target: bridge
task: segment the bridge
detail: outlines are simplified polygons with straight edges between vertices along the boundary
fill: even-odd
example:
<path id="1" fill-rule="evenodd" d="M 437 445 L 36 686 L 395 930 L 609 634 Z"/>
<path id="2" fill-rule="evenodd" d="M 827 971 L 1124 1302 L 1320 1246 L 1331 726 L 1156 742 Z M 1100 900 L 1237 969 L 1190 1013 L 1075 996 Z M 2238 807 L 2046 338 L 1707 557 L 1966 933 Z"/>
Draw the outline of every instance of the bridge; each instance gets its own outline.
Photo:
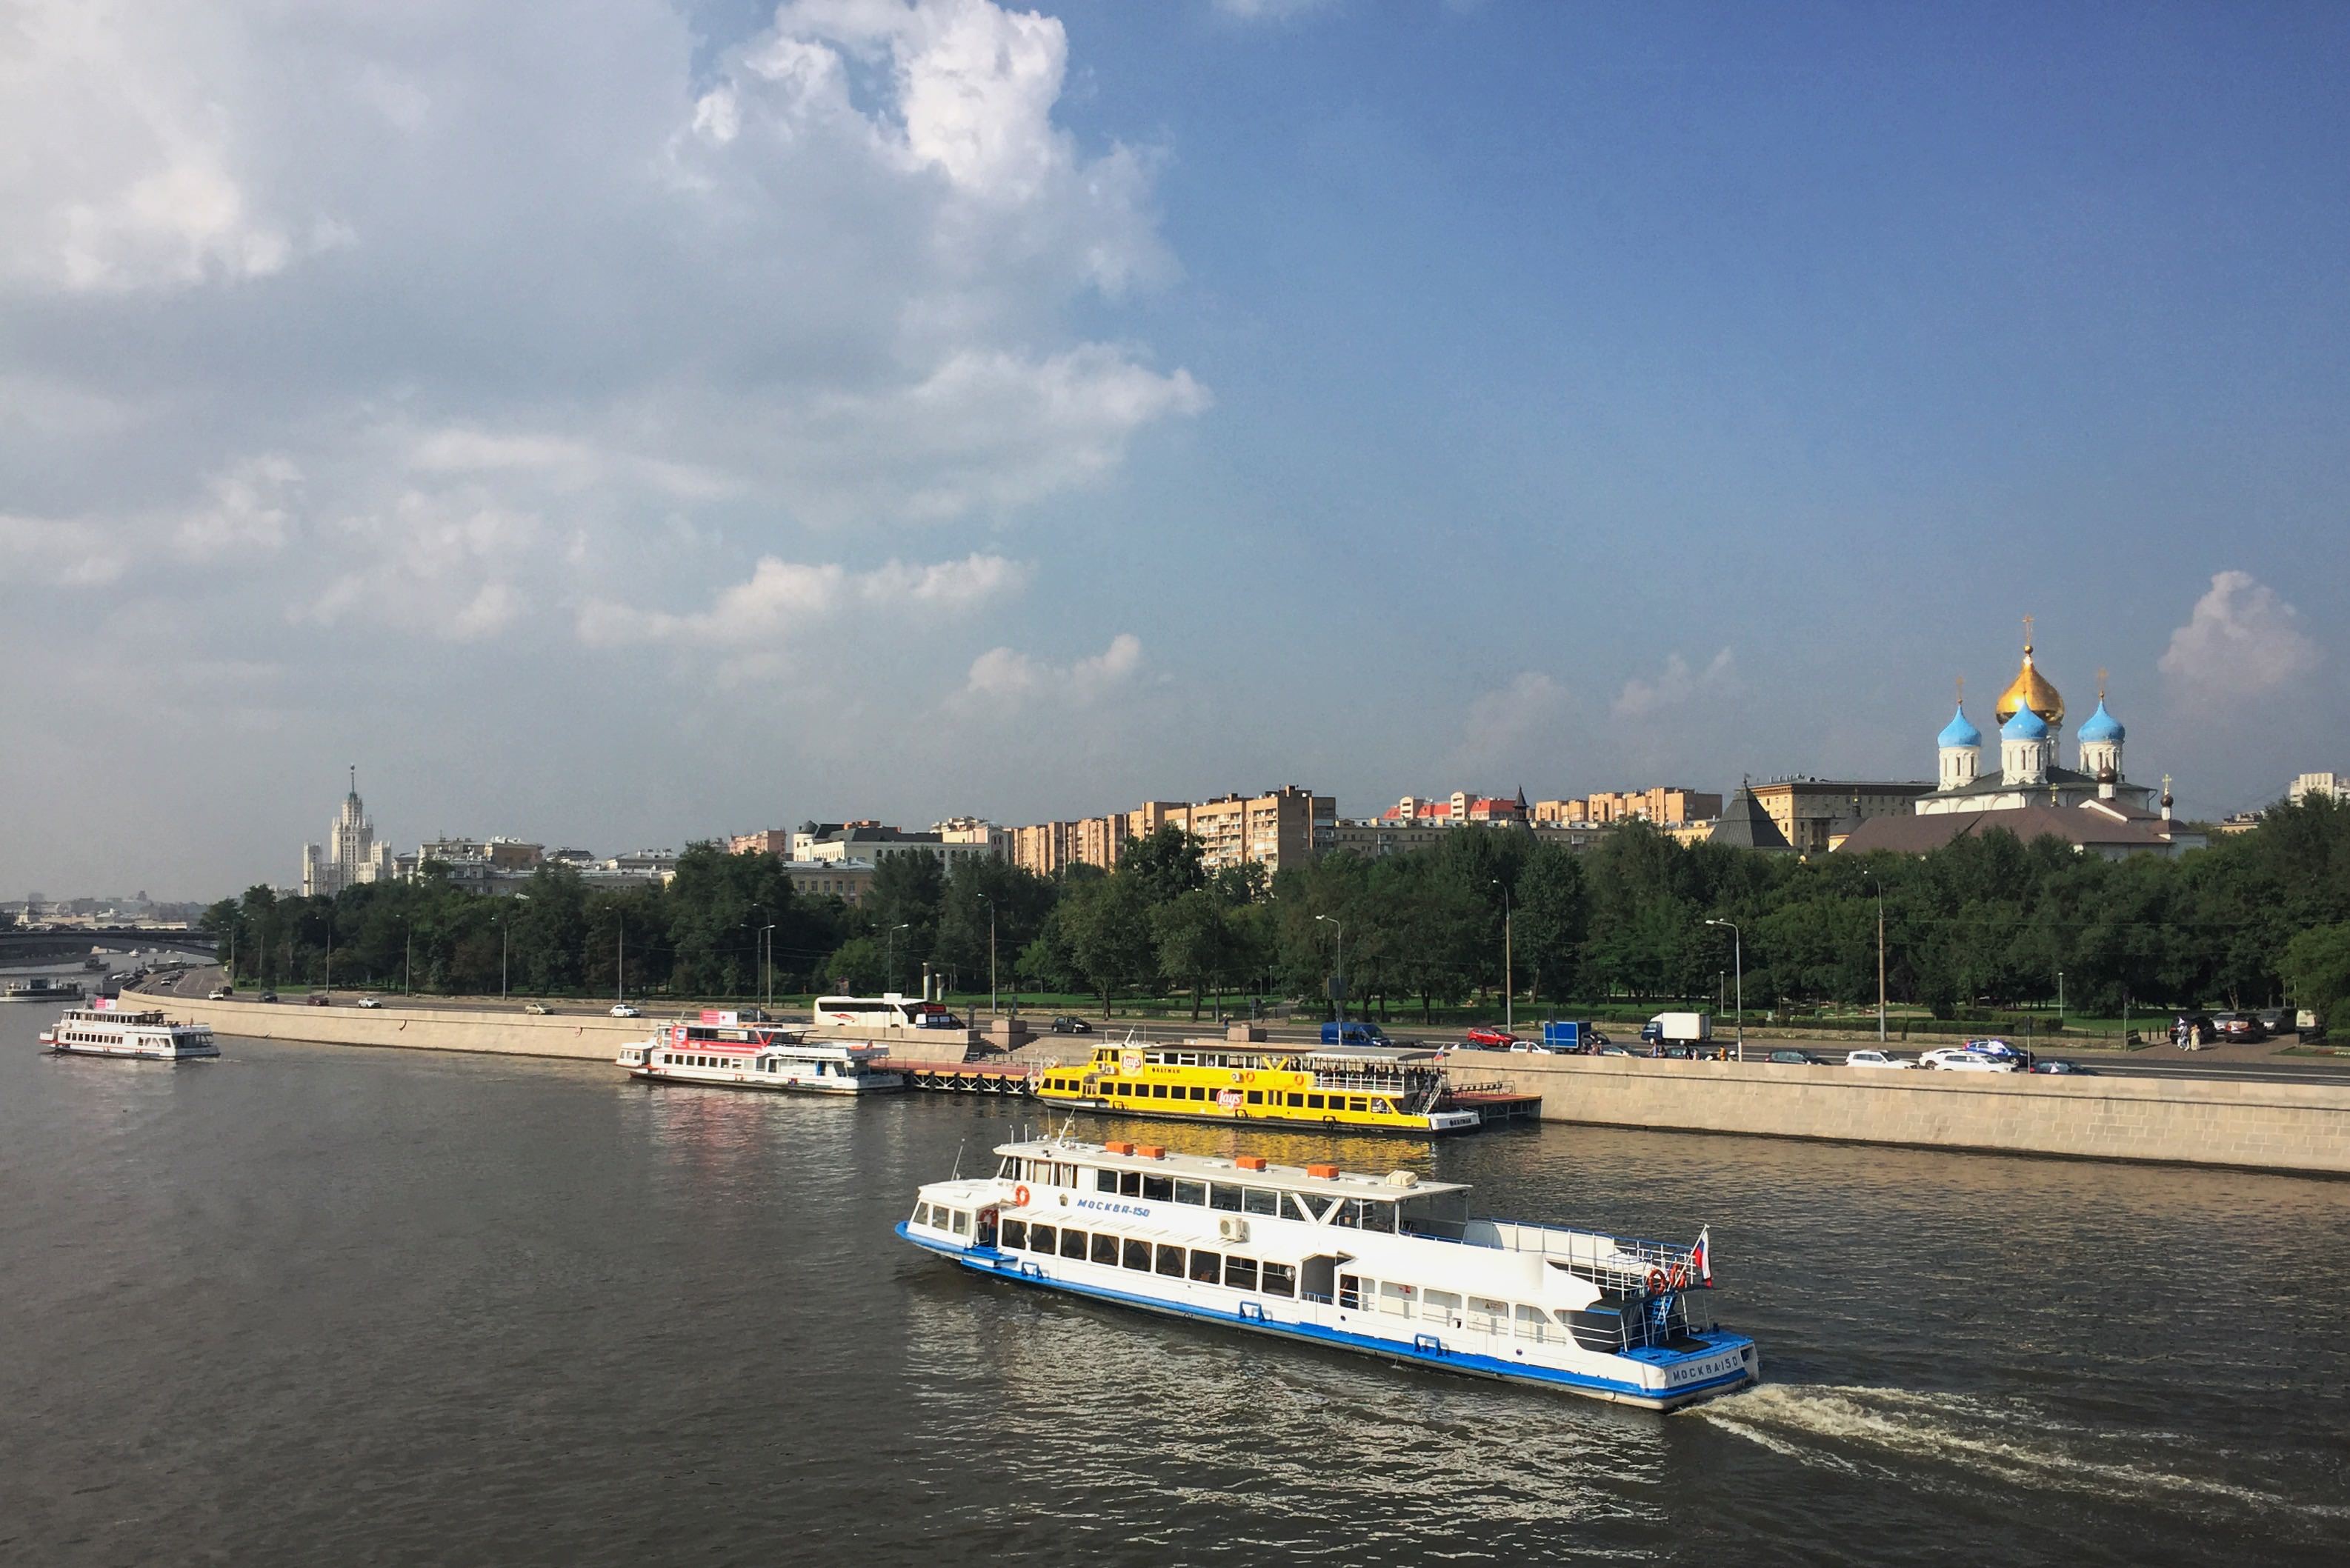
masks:
<path id="1" fill-rule="evenodd" d="M 130 927 L 62 927 L 49 929 L 0 929 L 0 963 L 32 962 L 85 955 L 96 948 L 121 951 L 157 949 L 199 957 L 214 957 L 218 950 L 218 940 L 213 933 L 177 929 Z"/>

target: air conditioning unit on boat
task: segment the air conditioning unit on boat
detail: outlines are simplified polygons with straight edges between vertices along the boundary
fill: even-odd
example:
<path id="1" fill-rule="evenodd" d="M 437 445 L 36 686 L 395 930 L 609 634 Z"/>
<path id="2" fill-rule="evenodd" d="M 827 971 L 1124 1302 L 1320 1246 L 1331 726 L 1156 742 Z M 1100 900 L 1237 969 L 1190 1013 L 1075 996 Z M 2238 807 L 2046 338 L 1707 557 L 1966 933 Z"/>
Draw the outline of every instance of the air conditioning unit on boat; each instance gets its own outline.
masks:
<path id="1" fill-rule="evenodd" d="M 1244 1242 L 1248 1240 L 1249 1229 L 1247 1220 L 1242 1217 L 1228 1216 L 1220 1218 L 1218 1229 L 1220 1239 L 1228 1242 Z"/>

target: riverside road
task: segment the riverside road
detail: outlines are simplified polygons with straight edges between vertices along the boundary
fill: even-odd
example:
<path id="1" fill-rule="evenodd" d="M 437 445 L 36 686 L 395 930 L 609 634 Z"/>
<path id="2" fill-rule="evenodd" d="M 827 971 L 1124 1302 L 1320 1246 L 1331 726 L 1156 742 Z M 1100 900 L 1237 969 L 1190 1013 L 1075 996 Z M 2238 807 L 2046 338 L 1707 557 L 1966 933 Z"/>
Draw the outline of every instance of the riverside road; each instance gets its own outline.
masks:
<path id="1" fill-rule="evenodd" d="M 2077 1062 L 2097 1075 L 2168 1078 L 2261 1081 L 2302 1084 L 2350 1084 L 2350 1058 L 2297 1058 L 2274 1054 L 2292 1043 L 2280 1040 L 2255 1046 L 2222 1045 L 2190 1054 L 2159 1044 L 2128 1052 L 2064 1043 L 2041 1053 Z M 1089 1019 L 1093 1033 L 1056 1037 L 1074 1046 L 1121 1033 L 1130 1026 L 1148 1033 L 1208 1033 L 1221 1026 L 1213 1021 Z M 1804 1050 L 1831 1064 L 1841 1064 L 1849 1052 L 1876 1046 L 1873 1041 L 1778 1037 L 1764 1040 L 1749 1037 L 1749 1059 L 1774 1049 Z M 386 1005 L 412 1010 L 482 1011 L 500 1007 L 522 1009 L 529 998 L 384 996 Z M 219 969 L 207 967 L 149 978 L 142 989 L 200 999 L 222 982 Z M 555 999 L 541 1003 L 551 1015 L 608 1016 L 611 1003 Z M 1306 1044 L 1316 1038 L 1312 1025 L 1268 1024 L 1263 1026 L 1271 1042 Z M 1911 1055 L 1944 1042 L 1896 1040 L 1887 1043 L 1889 1052 Z M 781 1023 L 806 1023 L 806 1012 L 777 1007 L 772 1015 Z M 1430 1032 L 1419 1036 L 1433 1044 L 1450 1043 L 1450 1033 Z M 665 1011 L 662 1003 L 641 1002 L 649 1017 Z M 1507 1062 L 1506 1053 L 1493 1053 L 1489 1059 L 1497 1070 Z M 343 992 L 334 1005 L 351 1005 L 359 993 Z M 1408 1025 L 1396 1026 L 1398 1040 L 1414 1038 Z M 1458 1064 L 1466 1070 L 1480 1059 L 1472 1054 Z M 303 1006 L 307 997 L 291 997 L 285 1006 Z M 1041 1024 L 1046 1014 L 1029 1014 Z"/>

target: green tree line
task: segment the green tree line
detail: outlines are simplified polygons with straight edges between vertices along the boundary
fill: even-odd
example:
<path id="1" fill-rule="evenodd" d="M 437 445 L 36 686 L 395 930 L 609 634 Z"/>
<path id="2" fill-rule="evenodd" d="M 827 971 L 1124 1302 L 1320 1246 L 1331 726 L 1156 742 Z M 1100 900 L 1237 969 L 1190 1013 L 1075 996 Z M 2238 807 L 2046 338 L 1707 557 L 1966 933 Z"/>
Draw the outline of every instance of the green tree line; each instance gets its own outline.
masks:
<path id="1" fill-rule="evenodd" d="M 2271 810 L 2259 828 L 2178 858 L 2089 858 L 2052 836 L 2028 844 L 1993 829 L 1923 856 L 1794 857 L 1675 841 L 1635 821 L 1580 854 L 1511 828 L 1463 827 L 1418 853 L 1371 860 L 1336 852 L 1267 877 L 1256 865 L 1210 871 L 1197 841 L 1173 828 L 1127 845 L 1114 871 L 1079 866 L 1049 879 L 995 860 L 884 859 L 860 904 L 797 894 L 773 857 L 694 845 L 667 887 L 596 888 L 567 869 L 544 868 L 515 896 L 484 897 L 454 888 L 430 867 L 417 881 L 352 887 L 334 898 L 280 898 L 263 887 L 212 907 L 203 923 L 234 946 L 241 981 L 302 982 L 337 981 L 422 992 L 750 997 L 762 989 L 762 953 L 771 953 L 773 992 L 916 990 L 926 963 L 963 992 L 986 991 L 993 969 L 1005 990 L 1188 999 L 1194 1012 L 1250 998 L 1326 999 L 1343 960 L 1346 994 L 1360 1008 L 1390 1015 L 1498 997 L 1505 981 L 1528 1003 L 1713 998 L 1740 943 L 1750 1007 L 1874 1001 L 1881 907 L 1888 998 L 1949 1017 L 1975 1006 L 2041 1004 L 2064 991 L 2073 1012 L 2287 1002 L 2328 1009 L 2350 998 L 2350 808 L 2318 797 Z"/>

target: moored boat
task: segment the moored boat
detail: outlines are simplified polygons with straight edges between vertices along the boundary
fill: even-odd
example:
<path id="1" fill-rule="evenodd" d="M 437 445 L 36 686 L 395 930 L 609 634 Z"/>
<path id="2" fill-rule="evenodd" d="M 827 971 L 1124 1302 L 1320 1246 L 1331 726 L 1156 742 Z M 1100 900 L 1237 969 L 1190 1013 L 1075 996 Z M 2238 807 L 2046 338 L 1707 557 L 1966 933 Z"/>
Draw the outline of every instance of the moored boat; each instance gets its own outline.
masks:
<path id="1" fill-rule="evenodd" d="M 888 1054 L 883 1047 L 854 1042 L 810 1041 L 798 1031 L 741 1023 L 730 1012 L 705 1011 L 702 1022 L 669 1023 L 649 1040 L 624 1046 L 616 1061 L 633 1077 L 649 1082 L 669 1082 L 760 1090 L 847 1094 L 882 1092 L 904 1087 L 905 1075 L 877 1064 Z"/>
<path id="2" fill-rule="evenodd" d="M 1434 1053 L 1396 1046 L 1267 1044 L 1207 1040 L 1159 1043 L 1131 1040 L 1096 1045 L 1088 1062 L 1047 1069 L 1036 1079 L 1036 1098 L 1067 1109 L 1195 1120 L 1302 1124 L 1350 1132 L 1393 1132 L 1423 1137 L 1472 1130 L 1482 1125 L 1481 1114 L 1453 1101 L 1442 1064 Z"/>
<path id="3" fill-rule="evenodd" d="M 39 1033 L 39 1044 L 56 1054 L 151 1060 L 172 1060 L 216 1057 L 220 1054 L 209 1025 L 174 1022 L 159 1011 L 129 1012 L 116 1008 L 111 999 L 99 998 L 88 1007 L 68 1009 L 56 1025 Z"/>
<path id="4" fill-rule="evenodd" d="M 1561 1227 L 1470 1217 L 1466 1186 L 1425 1180 L 1406 1170 L 1381 1175 L 1340 1172 L 1335 1166 L 1280 1167 L 1249 1156 L 1228 1159 L 1171 1154 L 1155 1146 L 1047 1139 L 999 1145 L 995 1175 L 925 1184 L 899 1235 L 980 1273 L 1235 1328 L 1380 1356 L 1401 1363 L 1542 1386 L 1663 1410 L 1757 1382 L 1760 1354 L 1752 1337 L 1720 1330 L 1701 1306 L 1713 1282 L 1706 1236 L 1690 1247 Z"/>
<path id="5" fill-rule="evenodd" d="M 12 981 L 0 991 L 0 1002 L 30 1002 L 78 1000 L 85 994 L 78 981 L 60 981 L 46 976 L 36 976 L 18 981 Z"/>

